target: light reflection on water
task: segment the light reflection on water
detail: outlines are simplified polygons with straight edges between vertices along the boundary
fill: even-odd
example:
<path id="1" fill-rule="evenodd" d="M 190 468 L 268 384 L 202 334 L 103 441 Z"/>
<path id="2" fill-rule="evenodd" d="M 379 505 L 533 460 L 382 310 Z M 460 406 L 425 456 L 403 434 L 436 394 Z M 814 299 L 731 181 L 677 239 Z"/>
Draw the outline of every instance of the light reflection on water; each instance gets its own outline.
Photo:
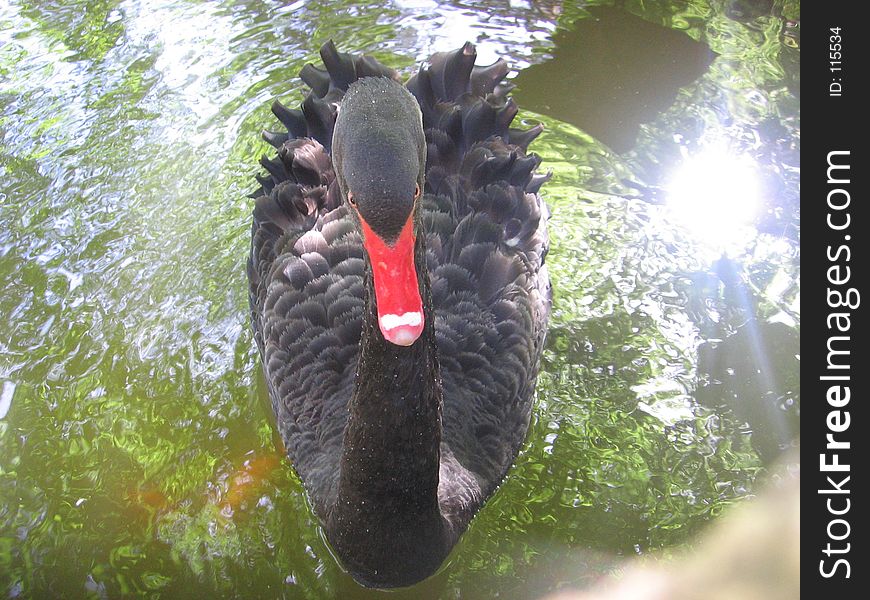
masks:
<path id="1" fill-rule="evenodd" d="M 737 155 L 722 144 L 701 149 L 696 155 L 685 157 L 683 163 L 671 174 L 665 187 L 666 203 L 674 220 L 696 236 L 698 244 L 708 246 L 712 251 L 720 253 L 729 245 L 743 245 L 738 251 L 743 250 L 749 241 L 757 237 L 757 232 L 753 227 L 761 207 L 760 187 L 756 170 L 750 157 Z"/>
<path id="2" fill-rule="evenodd" d="M 37 597 L 160 593 L 165 596 L 370 597 L 342 574 L 325 547 L 292 469 L 277 460 L 272 431 L 258 391 L 258 366 L 249 330 L 244 266 L 249 234 L 251 176 L 265 147 L 258 130 L 276 126 L 267 108 L 276 96 L 293 105 L 303 97 L 297 73 L 329 36 L 345 50 L 366 51 L 408 75 L 415 61 L 471 38 L 484 61 L 505 54 L 516 66 L 540 65 L 561 55 L 557 33 L 588 13 L 571 3 L 355 2 L 151 2 L 5 3 L 0 6 L 0 309 L 6 327 L 0 341 L 0 589 Z M 800 311 L 797 191 L 799 138 L 798 3 L 740 18 L 702 2 L 627 4 L 636 15 L 709 44 L 718 55 L 706 71 L 662 92 L 675 96 L 636 128 L 636 144 L 618 155 L 596 138 L 538 109 L 519 118 L 547 125 L 534 147 L 555 176 L 545 189 L 552 210 L 550 267 L 557 295 L 533 429 L 513 472 L 473 524 L 439 576 L 397 597 L 531 597 L 562 581 L 583 585 L 624 557 L 683 542 L 724 507 L 753 490 L 758 471 L 794 440 L 800 418 L 796 352 Z M 697 223 L 679 223 L 668 206 L 667 184 L 684 160 L 698 159 L 713 132 L 723 132 L 738 166 L 751 164 L 762 202 L 744 237 L 713 242 Z M 559 74 L 546 77 L 537 87 L 557 89 Z M 716 195 L 702 186 L 695 194 L 707 201 Z"/>

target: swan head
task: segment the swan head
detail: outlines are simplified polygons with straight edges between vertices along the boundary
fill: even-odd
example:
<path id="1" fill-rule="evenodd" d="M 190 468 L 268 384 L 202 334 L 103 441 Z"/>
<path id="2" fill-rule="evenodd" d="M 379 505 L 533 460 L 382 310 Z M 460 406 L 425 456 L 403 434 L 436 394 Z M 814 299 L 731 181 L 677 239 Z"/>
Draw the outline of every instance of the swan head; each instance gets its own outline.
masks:
<path id="1" fill-rule="evenodd" d="M 424 319 L 415 254 L 416 236 L 421 233 L 419 219 L 426 158 L 426 145 L 420 109 L 415 98 L 399 83 L 384 77 L 366 77 L 352 84 L 343 98 L 336 121 L 332 143 L 334 167 L 342 196 L 359 225 L 372 271 L 380 332 L 387 341 L 400 346 L 411 346 L 423 333 Z"/>

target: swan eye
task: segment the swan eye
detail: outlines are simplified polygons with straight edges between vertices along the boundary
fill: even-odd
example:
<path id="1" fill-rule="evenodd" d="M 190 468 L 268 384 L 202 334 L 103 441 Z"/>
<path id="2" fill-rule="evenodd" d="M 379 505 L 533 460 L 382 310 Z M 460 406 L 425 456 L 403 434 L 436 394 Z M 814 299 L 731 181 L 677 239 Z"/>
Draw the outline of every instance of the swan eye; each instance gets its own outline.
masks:
<path id="1" fill-rule="evenodd" d="M 415 185 L 414 199 L 416 200 L 420 197 L 421 191 L 420 185 L 418 184 Z"/>
<path id="2" fill-rule="evenodd" d="M 347 197 L 348 203 L 355 207 L 357 206 L 357 204 L 352 193 L 348 192 Z"/>

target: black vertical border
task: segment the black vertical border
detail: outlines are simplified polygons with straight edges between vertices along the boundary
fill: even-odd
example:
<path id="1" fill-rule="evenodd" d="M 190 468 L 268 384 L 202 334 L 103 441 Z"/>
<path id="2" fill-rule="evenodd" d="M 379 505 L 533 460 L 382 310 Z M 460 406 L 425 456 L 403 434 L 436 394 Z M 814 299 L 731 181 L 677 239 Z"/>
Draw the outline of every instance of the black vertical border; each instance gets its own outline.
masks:
<path id="1" fill-rule="evenodd" d="M 802 118 L 801 237 L 803 318 L 801 339 L 802 417 L 801 584 L 808 597 L 843 599 L 865 597 L 869 566 L 864 558 L 870 538 L 864 526 L 867 503 L 868 472 L 865 466 L 870 430 L 867 413 L 866 378 L 870 378 L 865 321 L 863 314 L 870 299 L 863 280 L 870 263 L 865 257 L 870 226 L 866 218 L 866 180 L 870 175 L 866 159 L 867 129 L 870 101 L 863 91 L 868 66 L 863 56 L 870 34 L 858 13 L 864 3 L 842 0 L 835 2 L 807 2 L 801 7 L 801 83 Z M 850 369 L 833 371 L 828 368 L 828 338 L 837 335 L 850 337 L 848 342 L 838 341 L 840 350 L 848 345 Z M 848 185 L 828 183 L 828 156 L 832 151 L 849 151 L 834 160 L 850 164 Z M 844 292 L 855 287 L 861 295 L 858 308 L 832 308 L 828 300 L 829 289 Z M 826 448 L 830 413 L 839 410 L 841 414 L 831 417 L 835 427 L 840 426 L 848 410 L 849 428 L 834 434 L 836 441 L 849 441 L 850 448 L 838 451 Z M 850 402 L 837 408 L 828 403 L 828 388 L 837 383 L 850 387 Z M 828 205 L 828 193 L 837 188 L 849 191 L 849 208 L 833 212 Z M 849 333 L 829 329 L 829 314 L 848 311 Z M 849 472 L 824 472 L 819 457 L 825 453 L 828 464 L 836 452 L 840 463 L 849 465 Z M 851 219 L 848 229 L 837 231 L 828 226 L 829 213 L 835 224 L 843 224 L 846 211 Z M 842 563 L 830 578 L 822 575 L 821 570 L 831 572 L 838 557 L 849 562 L 849 578 Z M 828 277 L 842 277 L 849 266 L 849 282 L 833 286 Z M 844 515 L 831 515 L 827 503 L 830 498 L 833 510 L 843 510 L 847 497 L 849 509 Z M 848 375 L 849 381 L 822 380 L 823 375 Z M 827 477 L 849 494 L 823 493 L 833 488 Z M 831 49 L 832 35 L 841 35 L 840 50 Z M 842 65 L 832 63 L 831 51 L 840 51 Z M 850 550 L 841 554 L 825 552 L 830 542 L 832 548 Z M 833 202 L 842 204 L 846 196 L 836 191 Z M 839 260 L 830 260 L 844 244 L 850 251 L 840 251 Z M 830 539 L 828 526 L 836 538 L 848 533 L 844 540 Z M 848 522 L 848 527 L 841 522 L 830 524 L 838 517 Z M 842 86 L 841 95 L 836 94 L 836 82 Z M 839 271 L 828 272 L 836 264 L 841 265 Z"/>

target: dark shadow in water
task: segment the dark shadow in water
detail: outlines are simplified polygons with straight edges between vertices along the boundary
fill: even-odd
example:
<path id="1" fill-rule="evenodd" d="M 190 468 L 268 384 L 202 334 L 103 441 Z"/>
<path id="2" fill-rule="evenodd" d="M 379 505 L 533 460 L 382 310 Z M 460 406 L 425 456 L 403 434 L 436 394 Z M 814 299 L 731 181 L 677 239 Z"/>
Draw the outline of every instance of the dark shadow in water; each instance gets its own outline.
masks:
<path id="1" fill-rule="evenodd" d="M 514 96 L 521 107 L 573 124 L 620 153 L 630 150 L 635 144 L 640 124 L 652 120 L 674 102 L 679 88 L 691 83 L 705 72 L 717 55 L 704 44 L 694 41 L 684 33 L 657 25 L 619 9 L 608 7 L 589 7 L 592 18 L 578 20 L 571 29 L 557 32 L 553 38 L 555 45 L 552 59 L 522 71 L 515 80 L 517 87 Z"/>
<path id="2" fill-rule="evenodd" d="M 730 332 L 724 332 L 700 345 L 698 352 L 698 385 L 695 395 L 699 403 L 717 410 L 726 409 L 751 427 L 751 445 L 765 465 L 770 465 L 799 440 L 800 422 L 800 335 L 794 328 L 782 323 L 759 320 L 755 315 L 758 301 L 739 276 L 738 268 L 732 261 L 723 258 L 717 261 L 717 276 L 723 284 L 725 301 L 750 318 Z"/>
<path id="3" fill-rule="evenodd" d="M 771 14 L 774 7 L 774 0 L 728 0 L 725 7 L 725 15 L 732 19 L 742 22 L 748 22 L 763 16 Z"/>
<path id="4" fill-rule="evenodd" d="M 794 329 L 784 324 L 750 321 L 723 341 L 707 341 L 699 347 L 699 373 L 706 379 L 695 392 L 699 403 L 715 408 L 729 407 L 737 418 L 748 423 L 752 430 L 751 443 L 764 464 L 769 465 L 798 439 L 800 422 L 800 404 L 795 385 L 799 380 L 799 336 Z"/>

